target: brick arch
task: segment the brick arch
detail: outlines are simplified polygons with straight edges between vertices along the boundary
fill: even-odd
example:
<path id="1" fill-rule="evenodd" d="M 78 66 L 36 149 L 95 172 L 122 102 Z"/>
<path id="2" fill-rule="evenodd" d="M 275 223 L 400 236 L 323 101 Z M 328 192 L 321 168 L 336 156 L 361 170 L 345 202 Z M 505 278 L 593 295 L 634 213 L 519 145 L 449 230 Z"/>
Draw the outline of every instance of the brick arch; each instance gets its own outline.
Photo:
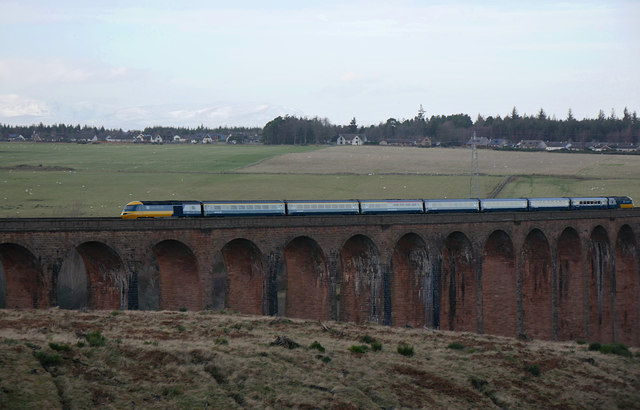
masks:
<path id="1" fill-rule="evenodd" d="M 632 228 L 628 225 L 623 225 L 617 234 L 615 260 L 615 267 L 616 335 L 616 339 L 623 343 L 636 346 L 640 345 L 640 315 L 638 303 L 640 300 L 640 280 L 638 268 L 638 250 L 637 243 Z"/>
<path id="2" fill-rule="evenodd" d="M 67 309 L 78 309 L 84 307 L 92 309 L 119 309 L 128 307 L 128 276 L 121 257 L 114 249 L 102 242 L 96 241 L 87 241 L 76 246 L 66 255 L 57 278 L 56 292 L 58 306 Z"/>
<path id="3" fill-rule="evenodd" d="M 264 288 L 265 284 L 264 272 L 265 272 L 262 260 L 262 254 L 256 245 L 252 242 L 246 239 L 235 239 L 226 244 L 221 250 L 227 275 L 226 307 L 247 314 L 261 315 L 264 314 Z"/>
<path id="4" fill-rule="evenodd" d="M 20 245 L 13 243 L 5 243 L 0 245 L 0 308 L 47 308 L 49 305 L 49 300 L 46 282 L 41 268 L 35 256 L 26 248 Z"/>
<path id="5" fill-rule="evenodd" d="M 445 330 L 470 331 L 474 332 L 478 330 L 477 303 L 476 294 L 476 277 L 474 267 L 472 244 L 464 233 L 457 231 L 447 235 L 442 252 L 442 268 L 440 298 L 440 328 Z"/>
<path id="6" fill-rule="evenodd" d="M 328 275 L 326 259 L 322 249 L 316 241 L 306 236 L 302 236 L 294 239 L 288 243 L 284 250 L 287 279 L 287 284 L 285 306 L 285 314 L 290 317 L 319 320 L 327 320 L 329 316 L 328 281 Z"/>
<path id="7" fill-rule="evenodd" d="M 183 308 L 190 310 L 202 310 L 202 291 L 197 260 L 191 249 L 182 242 L 172 239 L 159 242 L 151 248 L 157 262 L 159 289 L 158 288 L 159 298 L 158 305 L 161 310 L 177 310 Z"/>
<path id="8" fill-rule="evenodd" d="M 517 332 L 517 299 L 515 263 L 513 244 L 509 235 L 501 230 L 496 230 L 488 237 L 483 250 L 483 256 L 481 268 L 481 281 L 483 297 L 482 299 L 484 331 L 489 334 L 494 334 L 508 336 L 515 336 Z"/>
<path id="9" fill-rule="evenodd" d="M 589 339 L 608 343 L 613 341 L 613 316 L 612 312 L 613 306 L 613 265 L 611 247 L 608 235 L 605 229 L 601 226 L 597 226 L 592 232 L 589 240 L 588 255 L 588 279 L 589 311 Z"/>
<path id="10" fill-rule="evenodd" d="M 560 235 L 557 246 L 557 277 L 558 285 L 557 306 L 558 340 L 574 340 L 586 337 L 586 331 L 584 315 L 584 289 L 584 269 L 583 252 L 579 235 L 575 229 L 568 227 Z"/>
<path id="11" fill-rule="evenodd" d="M 342 271 L 339 295 L 339 320 L 360 323 L 369 322 L 382 323 L 384 318 L 383 283 L 379 251 L 371 239 L 363 235 L 355 235 L 346 241 L 341 251 L 340 256 Z"/>
<path id="12" fill-rule="evenodd" d="M 211 287 L 209 288 L 210 296 L 210 304 L 205 309 L 218 310 L 224 310 L 227 306 L 227 302 L 226 298 L 227 292 L 227 274 L 222 251 L 217 251 L 213 259 L 211 270 Z"/>
<path id="13" fill-rule="evenodd" d="M 522 292 L 523 326 L 524 334 L 530 337 L 551 340 L 553 336 L 552 289 L 552 275 L 551 268 L 552 262 L 550 245 L 544 233 L 538 229 L 533 229 L 527 236 L 523 245 L 522 260 Z"/>
<path id="14" fill-rule="evenodd" d="M 401 237 L 395 246 L 391 261 L 391 324 L 395 326 L 403 326 L 408 325 L 416 327 L 433 326 L 434 298 L 433 282 L 434 283 L 432 264 L 425 241 L 418 235 L 414 233 L 408 233 Z"/>

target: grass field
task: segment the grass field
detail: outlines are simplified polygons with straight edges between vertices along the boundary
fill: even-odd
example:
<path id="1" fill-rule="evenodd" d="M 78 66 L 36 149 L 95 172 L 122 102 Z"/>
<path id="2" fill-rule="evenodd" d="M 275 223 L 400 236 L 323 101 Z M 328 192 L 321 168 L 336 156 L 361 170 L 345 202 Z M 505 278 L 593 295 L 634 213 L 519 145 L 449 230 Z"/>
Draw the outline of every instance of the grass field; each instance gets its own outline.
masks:
<path id="1" fill-rule="evenodd" d="M 0 408 L 69 409 L 102 408 L 212 409 L 223 408 L 323 408 L 364 409 L 395 408 L 637 408 L 640 401 L 640 356 L 637 349 L 619 346 L 616 354 L 611 350 L 592 350 L 592 345 L 577 341 L 559 342 L 528 341 L 484 335 L 346 323 L 305 321 L 240 315 L 227 312 L 74 311 L 50 310 L 0 310 Z M 286 343 L 274 344 L 278 338 Z"/>
<path id="2" fill-rule="evenodd" d="M 224 145 L 60 144 L 0 143 L 0 217 L 118 216 L 124 204 L 134 199 L 266 199 L 415 198 L 468 197 L 471 154 L 467 149 L 428 149 L 366 146 L 356 147 L 238 146 Z M 507 182 L 498 197 L 624 195 L 640 198 L 640 156 L 511 152 L 481 150 L 479 154 L 480 196 L 489 196 L 501 182 Z"/>

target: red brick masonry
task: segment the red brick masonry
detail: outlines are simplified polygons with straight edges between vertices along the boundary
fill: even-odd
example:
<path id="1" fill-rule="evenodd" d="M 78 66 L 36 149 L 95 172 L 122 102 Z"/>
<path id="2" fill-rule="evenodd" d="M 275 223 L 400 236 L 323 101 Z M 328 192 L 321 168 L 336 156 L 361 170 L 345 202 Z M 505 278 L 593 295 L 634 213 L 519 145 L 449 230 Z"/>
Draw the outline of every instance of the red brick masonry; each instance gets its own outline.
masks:
<path id="1" fill-rule="evenodd" d="M 224 307 L 250 314 L 280 315 L 317 320 L 337 320 L 456 330 L 544 339 L 573 340 L 580 338 L 640 346 L 640 277 L 639 254 L 640 210 L 614 210 L 477 214 L 281 217 L 133 220 L 114 218 L 72 219 L 0 219 L 0 308 L 86 307 L 92 309 L 216 309 Z"/>

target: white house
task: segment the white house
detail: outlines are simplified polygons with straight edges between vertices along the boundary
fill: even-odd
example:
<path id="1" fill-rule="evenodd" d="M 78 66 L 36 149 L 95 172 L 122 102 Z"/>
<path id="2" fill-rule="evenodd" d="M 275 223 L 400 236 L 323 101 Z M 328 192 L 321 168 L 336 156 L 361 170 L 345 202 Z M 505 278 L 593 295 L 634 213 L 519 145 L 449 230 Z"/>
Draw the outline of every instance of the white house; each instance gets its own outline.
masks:
<path id="1" fill-rule="evenodd" d="M 570 142 L 565 142 L 547 141 L 545 150 L 547 151 L 551 151 L 568 150 L 571 146 Z"/>
<path id="2" fill-rule="evenodd" d="M 351 145 L 363 145 L 363 141 L 362 140 L 359 136 L 355 136 L 351 141 Z"/>

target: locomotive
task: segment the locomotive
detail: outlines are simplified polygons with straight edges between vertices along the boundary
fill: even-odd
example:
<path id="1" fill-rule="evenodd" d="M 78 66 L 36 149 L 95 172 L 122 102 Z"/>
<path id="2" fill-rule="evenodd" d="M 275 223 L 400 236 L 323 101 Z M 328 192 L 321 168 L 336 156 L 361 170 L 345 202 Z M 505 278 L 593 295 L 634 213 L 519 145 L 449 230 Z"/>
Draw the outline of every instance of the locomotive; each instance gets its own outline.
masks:
<path id="1" fill-rule="evenodd" d="M 122 219 L 153 218 L 172 218 L 250 216 L 340 215 L 395 214 L 503 212 L 520 212 L 599 209 L 634 208 L 633 200 L 626 196 L 614 196 L 612 197 L 587 197 L 472 199 L 414 199 L 356 200 L 322 200 L 230 201 L 132 201 L 127 204 L 121 214 Z"/>

